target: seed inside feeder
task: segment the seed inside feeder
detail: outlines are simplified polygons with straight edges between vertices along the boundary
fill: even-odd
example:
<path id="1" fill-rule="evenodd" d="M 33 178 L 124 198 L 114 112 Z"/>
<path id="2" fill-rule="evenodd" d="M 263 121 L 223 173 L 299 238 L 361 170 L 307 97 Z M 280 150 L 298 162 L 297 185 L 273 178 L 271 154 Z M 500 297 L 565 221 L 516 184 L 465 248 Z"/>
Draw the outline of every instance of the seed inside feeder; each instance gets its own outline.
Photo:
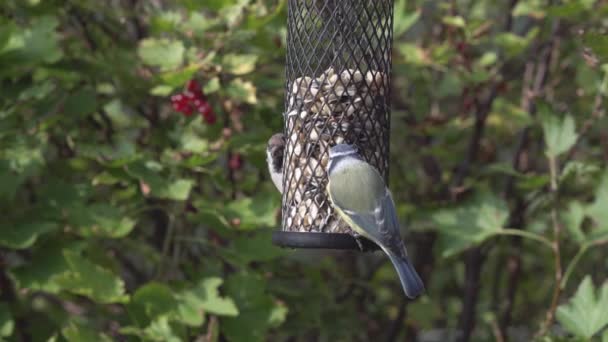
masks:
<path id="1" fill-rule="evenodd" d="M 329 147 L 341 143 L 356 144 L 363 158 L 382 172 L 387 169 L 386 160 L 383 159 L 387 130 L 376 128 L 388 127 L 387 119 L 388 101 L 384 97 L 388 86 L 386 73 L 371 70 L 366 72 L 350 69 L 338 71 L 331 67 L 317 77 L 303 76 L 292 81 L 288 88 L 290 89 L 286 119 L 288 131 L 286 162 L 285 166 L 287 181 L 285 220 L 284 231 L 295 231 L 348 233 L 351 229 L 333 212 L 325 191 L 327 180 L 326 171 Z"/>

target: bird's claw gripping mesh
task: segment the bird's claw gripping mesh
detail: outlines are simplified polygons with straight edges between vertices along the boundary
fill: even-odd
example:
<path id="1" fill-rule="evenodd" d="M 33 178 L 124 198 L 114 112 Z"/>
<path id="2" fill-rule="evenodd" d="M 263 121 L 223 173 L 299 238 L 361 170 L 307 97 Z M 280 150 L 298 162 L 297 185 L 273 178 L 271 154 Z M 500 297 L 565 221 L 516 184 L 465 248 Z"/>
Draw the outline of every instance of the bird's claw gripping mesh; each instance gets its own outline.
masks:
<path id="1" fill-rule="evenodd" d="M 386 179 L 388 175 L 389 130 L 390 113 L 389 109 L 392 36 L 393 0 L 288 0 L 287 66 L 286 75 L 287 80 L 284 115 L 286 143 L 284 162 L 282 225 L 284 232 L 298 232 L 351 233 L 350 229 L 334 212 L 326 194 L 327 176 L 326 169 L 330 147 L 343 142 L 356 145 L 363 158 L 378 169 Z"/>

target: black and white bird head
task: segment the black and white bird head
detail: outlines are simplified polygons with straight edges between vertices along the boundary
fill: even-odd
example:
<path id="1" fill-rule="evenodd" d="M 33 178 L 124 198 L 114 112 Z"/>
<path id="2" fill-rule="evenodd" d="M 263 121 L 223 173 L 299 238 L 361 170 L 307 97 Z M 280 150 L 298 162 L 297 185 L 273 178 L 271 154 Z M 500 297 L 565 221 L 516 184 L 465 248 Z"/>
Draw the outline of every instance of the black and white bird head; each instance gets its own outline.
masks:
<path id="1" fill-rule="evenodd" d="M 281 194 L 283 192 L 282 185 L 283 176 L 283 172 L 282 168 L 284 155 L 285 145 L 285 139 L 284 134 L 280 133 L 272 135 L 268 142 L 266 151 L 268 168 L 271 176 L 272 181 Z"/>

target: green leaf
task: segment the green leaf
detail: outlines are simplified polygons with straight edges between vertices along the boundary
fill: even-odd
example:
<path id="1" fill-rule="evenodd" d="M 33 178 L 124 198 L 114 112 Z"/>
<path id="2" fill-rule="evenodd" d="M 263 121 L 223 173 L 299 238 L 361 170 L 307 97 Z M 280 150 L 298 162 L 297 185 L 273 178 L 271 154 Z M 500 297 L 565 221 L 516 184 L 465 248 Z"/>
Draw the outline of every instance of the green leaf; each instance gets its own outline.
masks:
<path id="1" fill-rule="evenodd" d="M 194 181 L 189 179 L 179 179 L 170 183 L 163 187 L 156 189 L 153 188 L 153 192 L 157 197 L 180 201 L 188 199 L 191 190 L 194 184 Z"/>
<path id="2" fill-rule="evenodd" d="M 231 219 L 236 219 L 240 221 L 239 228 L 244 229 L 255 229 L 263 227 L 270 227 L 275 225 L 276 223 L 275 213 L 279 205 L 273 196 L 260 195 L 253 198 L 244 198 L 231 202 L 224 208 L 225 216 Z"/>
<path id="3" fill-rule="evenodd" d="M 243 75 L 251 72 L 255 69 L 255 65 L 257 61 L 258 57 L 257 55 L 245 55 L 229 54 L 225 54 L 222 59 L 222 65 L 225 71 L 232 74 L 237 75 Z"/>
<path id="4" fill-rule="evenodd" d="M 460 16 L 446 16 L 442 18 L 442 22 L 447 25 L 459 28 L 464 28 L 466 24 L 464 19 Z"/>
<path id="5" fill-rule="evenodd" d="M 236 251 L 235 256 L 239 258 L 240 261 L 247 263 L 254 261 L 265 262 L 273 260 L 285 254 L 284 250 L 272 244 L 271 231 L 263 231 L 255 234 L 253 237 L 249 236 L 241 236 L 235 239 L 233 247 Z"/>
<path id="6" fill-rule="evenodd" d="M 394 14 L 394 35 L 397 37 L 405 33 L 417 22 L 421 15 L 421 11 L 418 10 L 408 13 L 406 9 L 407 4 L 407 0 L 396 0 L 394 7 L 395 7 Z"/>
<path id="7" fill-rule="evenodd" d="M 59 293 L 61 289 L 58 279 L 61 275 L 69 272 L 69 267 L 61 251 L 62 246 L 43 246 L 45 247 L 36 249 L 32 256 L 33 263 L 27 264 L 12 271 L 14 277 L 19 288 L 24 288 L 52 293 Z M 78 246 L 69 246 L 73 249 L 78 249 Z"/>
<path id="8" fill-rule="evenodd" d="M 404 58 L 406 63 L 411 64 L 417 66 L 427 66 L 433 64 L 427 53 L 424 49 L 414 44 L 408 43 L 402 43 L 397 46 L 397 48 L 400 53 Z"/>
<path id="9" fill-rule="evenodd" d="M 169 318 L 163 315 L 149 325 L 144 331 L 146 339 L 145 340 L 157 341 L 162 342 L 179 342 L 184 341 L 177 334 L 172 326 L 169 321 Z"/>
<path id="10" fill-rule="evenodd" d="M 580 285 L 575 294 L 568 303 L 558 307 L 556 317 L 566 330 L 578 337 L 582 337 L 588 339 L 592 337 L 608 324 L 608 283 L 604 283 L 597 293 L 590 276 L 586 276 Z"/>
<path id="11" fill-rule="evenodd" d="M 256 87 L 250 82 L 241 80 L 240 78 L 236 78 L 229 83 L 226 88 L 226 93 L 236 100 L 247 103 L 252 104 L 257 104 Z"/>
<path id="12" fill-rule="evenodd" d="M 110 342 L 113 340 L 105 334 L 95 330 L 92 328 L 77 324 L 73 322 L 69 322 L 71 323 L 61 331 L 63 335 L 68 342 L 86 342 L 93 341 L 106 342 Z"/>
<path id="13" fill-rule="evenodd" d="M 504 52 L 508 58 L 515 57 L 523 52 L 531 43 L 538 33 L 538 29 L 531 29 L 525 37 L 520 36 L 510 32 L 504 32 L 497 34 L 494 38 L 494 43 L 495 43 L 504 50 Z"/>
<path id="14" fill-rule="evenodd" d="M 191 293 L 202 299 L 201 304 L 203 309 L 210 313 L 222 316 L 235 316 L 239 315 L 239 311 L 234 302 L 231 298 L 220 296 L 218 288 L 223 282 L 222 278 L 212 277 L 204 279 Z"/>
<path id="15" fill-rule="evenodd" d="M 159 67 L 163 70 L 175 69 L 181 65 L 184 57 L 185 49 L 183 42 L 178 40 L 148 38 L 141 41 L 138 49 L 138 53 L 143 62 L 149 65 Z"/>
<path id="16" fill-rule="evenodd" d="M 99 303 L 112 303 L 125 302 L 128 298 L 125 294 L 125 286 L 123 280 L 111 272 L 92 262 L 75 252 L 64 250 L 63 254 L 70 270 L 58 277 L 57 281 L 62 288 L 74 293 L 88 297 Z"/>
<path id="17" fill-rule="evenodd" d="M 67 210 L 68 214 L 68 219 L 71 225 L 73 225 L 80 235 L 85 237 L 98 236 L 113 238 L 120 238 L 129 234 L 135 226 L 135 221 L 121 213 L 120 209 L 105 203 L 96 203 L 86 207 L 76 206 Z"/>
<path id="18" fill-rule="evenodd" d="M 12 335 L 14 328 L 14 321 L 10 309 L 8 305 L 0 302 L 0 337 L 8 337 Z"/>
<path id="19" fill-rule="evenodd" d="M 541 19 L 545 16 L 544 7 L 546 6 L 542 1 L 538 0 L 529 0 L 527 1 L 522 1 L 517 3 L 512 12 L 512 16 L 529 16 L 537 19 Z"/>
<path id="20" fill-rule="evenodd" d="M 588 206 L 586 212 L 593 220 L 596 224 L 598 229 L 593 233 L 596 237 L 600 236 L 604 236 L 608 234 L 608 172 L 605 172 L 602 177 L 599 184 L 596 189 L 595 198 L 593 202 Z"/>
<path id="21" fill-rule="evenodd" d="M 595 54 L 604 62 L 608 61 L 608 34 L 592 33 L 588 33 L 583 36 L 583 43 L 592 49 Z"/>
<path id="22" fill-rule="evenodd" d="M 173 290 L 164 284 L 153 282 L 151 282 L 139 288 L 132 297 L 131 304 L 140 308 L 150 320 L 154 320 L 159 317 L 170 313 L 177 308 L 177 302 L 173 294 Z"/>
<path id="23" fill-rule="evenodd" d="M 546 147 L 545 153 L 549 158 L 554 158 L 567 151 L 574 145 L 577 139 L 576 129 L 574 120 L 572 116 L 568 115 L 561 119 L 555 115 L 545 111 L 541 117 Z"/>
<path id="24" fill-rule="evenodd" d="M 49 16 L 42 16 L 31 20 L 30 27 L 26 28 L 20 28 L 12 32 L 7 44 L 0 50 L 0 64 L 6 66 L 5 70 L 0 70 L 0 73 L 11 71 L 10 67 L 29 67 L 44 63 L 52 63 L 56 62 L 63 56 L 59 44 L 59 37 L 57 30 L 59 23 L 56 18 Z"/>
<path id="25" fill-rule="evenodd" d="M 239 316 L 222 320 L 223 329 L 230 341 L 238 342 L 245 341 L 264 341 L 266 332 L 270 328 L 279 326 L 283 321 L 287 313 L 287 308 L 281 303 L 276 301 L 266 293 L 266 284 L 262 277 L 256 274 L 242 273 L 234 275 L 228 279 L 227 286 L 228 293 L 232 295 L 239 306 L 240 310 Z"/>
<path id="26" fill-rule="evenodd" d="M 586 213 L 585 208 L 580 202 L 575 201 L 570 204 L 568 209 L 563 215 L 564 224 L 571 237 L 579 244 L 583 244 L 586 239 L 585 235 L 581 228 L 581 225 L 584 219 Z"/>
<path id="27" fill-rule="evenodd" d="M 480 243 L 494 234 L 499 232 L 506 224 L 509 212 L 506 203 L 500 198 L 491 193 L 482 192 L 471 201 L 458 207 L 451 209 L 441 209 L 431 217 L 441 235 L 441 245 L 443 245 L 443 256 L 447 257 L 457 253 L 467 248 Z"/>
<path id="28" fill-rule="evenodd" d="M 203 88 L 204 93 L 207 94 L 212 94 L 220 90 L 221 89 L 221 85 L 220 81 L 218 77 L 213 78 L 207 82 Z"/>
<path id="29" fill-rule="evenodd" d="M 40 235 L 56 230 L 59 226 L 57 224 L 50 222 L 36 222 L 16 224 L 11 224 L 7 222 L 0 228 L 0 246 L 2 246 L 13 249 L 24 249 L 32 246 Z"/>
<path id="30" fill-rule="evenodd" d="M 93 89 L 87 88 L 83 88 L 74 93 L 69 96 L 63 105 L 63 112 L 65 116 L 72 117 L 83 117 L 91 114 L 95 112 L 97 108 L 97 104 L 96 93 Z"/>

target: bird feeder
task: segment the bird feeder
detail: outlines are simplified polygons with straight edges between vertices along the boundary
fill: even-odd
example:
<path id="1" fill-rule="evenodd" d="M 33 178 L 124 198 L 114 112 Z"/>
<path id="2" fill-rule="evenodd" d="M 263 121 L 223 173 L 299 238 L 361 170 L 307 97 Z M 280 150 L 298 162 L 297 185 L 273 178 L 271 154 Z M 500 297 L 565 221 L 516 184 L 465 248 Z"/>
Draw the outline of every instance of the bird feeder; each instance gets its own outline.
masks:
<path id="1" fill-rule="evenodd" d="M 288 0 L 286 84 L 284 122 L 285 146 L 283 166 L 282 229 L 274 232 L 273 243 L 283 247 L 370 250 L 377 249 L 376 245 L 364 239 L 354 239 L 352 230 L 333 209 L 326 192 L 329 147 L 342 143 L 354 144 L 363 158 L 380 172 L 387 182 L 389 162 L 390 92 L 393 9 L 393 0 Z"/>

